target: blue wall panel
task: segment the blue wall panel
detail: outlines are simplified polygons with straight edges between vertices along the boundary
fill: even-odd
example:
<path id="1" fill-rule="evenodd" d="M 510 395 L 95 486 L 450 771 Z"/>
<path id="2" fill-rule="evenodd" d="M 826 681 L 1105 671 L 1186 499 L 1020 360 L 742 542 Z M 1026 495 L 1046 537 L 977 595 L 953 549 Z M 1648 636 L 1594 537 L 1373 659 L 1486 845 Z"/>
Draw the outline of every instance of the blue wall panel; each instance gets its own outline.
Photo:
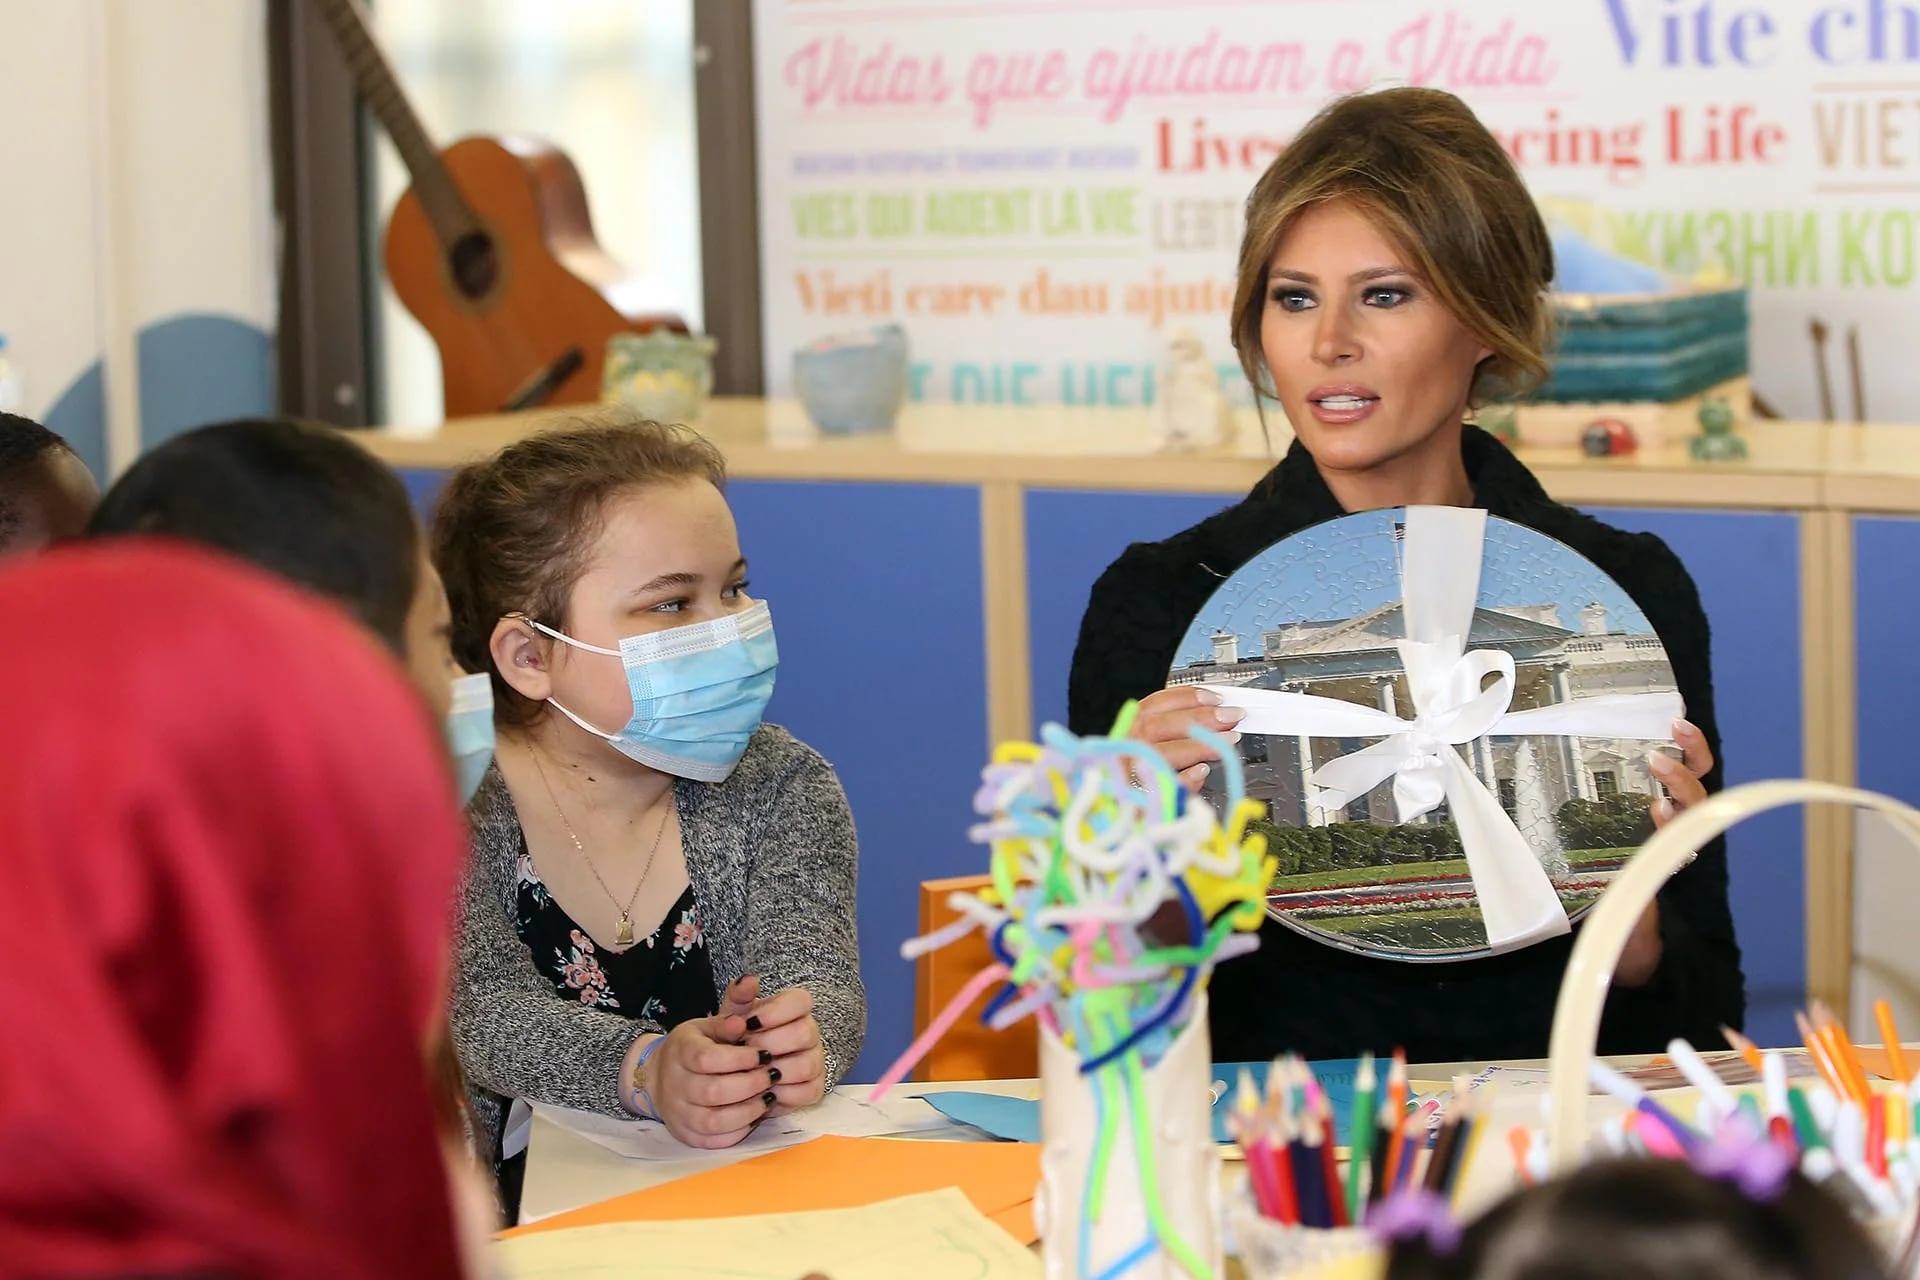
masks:
<path id="1" fill-rule="evenodd" d="M 402 467 L 394 469 L 405 486 L 414 505 L 423 520 L 430 518 L 434 506 L 451 475 L 451 471 L 434 468 L 415 468 Z"/>
<path id="2" fill-rule="evenodd" d="M 189 313 L 171 316 L 142 328 L 137 337 L 141 444 L 143 451 L 195 427 L 223 421 L 267 415 L 275 411 L 273 337 L 261 328 L 227 316 Z"/>
<path id="3" fill-rule="evenodd" d="M 1854 520 L 1858 711 L 1857 774 L 1860 786 L 1920 805 L 1920 765 L 1912 744 L 1913 725 L 1920 722 L 1920 681 L 1915 681 L 1914 647 L 1920 627 L 1920 520 L 1888 517 Z"/>
<path id="4" fill-rule="evenodd" d="M 1722 736 L 1727 784 L 1804 776 L 1803 670 L 1798 519 L 1789 514 L 1606 509 L 1592 513 L 1617 527 L 1656 534 L 1678 555 L 1694 577 L 1711 630 L 1715 701 Z M 1732 907 L 1742 948 L 1748 992 L 1748 1032 L 1763 1045 L 1797 1044 L 1791 1013 L 1805 1001 L 1806 955 L 1804 850 L 1806 834 L 1804 809 L 1785 809 L 1746 820 L 1728 835 Z"/>
<path id="5" fill-rule="evenodd" d="M 984 853 L 967 842 L 972 797 L 989 755 L 979 500 L 976 488 L 917 485 L 735 481 L 730 494 L 756 595 L 770 601 L 781 649 L 781 670 L 769 716 L 822 753 L 838 770 L 859 828 L 861 855 L 859 912 L 863 969 L 871 1007 L 867 1047 L 851 1078 L 872 1080 L 910 1043 L 915 970 L 899 956 L 898 945 L 915 932 L 920 881 L 984 870 Z"/>
<path id="6" fill-rule="evenodd" d="M 1236 501 L 1233 496 L 1033 490 L 1026 495 L 1031 683 L 1035 726 L 1066 721 L 1068 676 L 1082 618 L 1092 586 L 1105 568 L 1133 542 L 1158 540 L 1179 532 Z"/>

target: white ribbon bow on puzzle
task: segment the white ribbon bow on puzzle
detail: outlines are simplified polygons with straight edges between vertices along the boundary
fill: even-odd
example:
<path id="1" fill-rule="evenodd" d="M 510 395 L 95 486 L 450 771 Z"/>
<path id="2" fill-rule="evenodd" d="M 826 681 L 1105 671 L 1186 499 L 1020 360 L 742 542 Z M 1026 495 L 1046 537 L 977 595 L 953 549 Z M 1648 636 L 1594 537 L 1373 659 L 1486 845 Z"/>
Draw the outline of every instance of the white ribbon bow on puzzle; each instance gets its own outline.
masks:
<path id="1" fill-rule="evenodd" d="M 1481 509 L 1417 506 L 1406 508 L 1401 598 L 1407 638 L 1397 642 L 1416 714 L 1413 719 L 1335 698 L 1224 685 L 1203 685 L 1247 714 L 1235 727 L 1243 733 L 1307 737 L 1376 737 L 1382 741 L 1314 769 L 1308 780 L 1314 803 L 1336 810 L 1391 778 L 1400 821 L 1410 821 L 1446 803 L 1451 807 L 1492 950 L 1511 950 L 1570 930 L 1569 920 L 1546 871 L 1496 797 L 1452 748 L 1486 735 L 1579 735 L 1666 740 L 1685 707 L 1677 693 L 1605 695 L 1515 713 L 1508 710 L 1516 682 L 1513 655 L 1503 650 L 1466 650 L 1478 595 L 1486 515 Z M 1498 679 L 1483 690 L 1482 682 L 1491 673 Z"/>

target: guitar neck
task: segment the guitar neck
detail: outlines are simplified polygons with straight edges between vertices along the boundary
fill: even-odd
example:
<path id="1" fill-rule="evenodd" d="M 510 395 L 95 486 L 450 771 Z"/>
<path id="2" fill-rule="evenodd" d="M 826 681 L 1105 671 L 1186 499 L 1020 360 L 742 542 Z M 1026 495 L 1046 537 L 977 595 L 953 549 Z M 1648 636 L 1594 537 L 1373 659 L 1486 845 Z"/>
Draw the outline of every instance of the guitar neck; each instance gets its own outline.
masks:
<path id="1" fill-rule="evenodd" d="M 398 149 L 426 213 L 444 247 L 452 245 L 464 235 L 478 229 L 479 224 L 448 173 L 436 147 L 402 89 L 389 61 L 373 36 L 369 19 L 359 0 L 313 0 L 341 48 L 362 97 Z"/>

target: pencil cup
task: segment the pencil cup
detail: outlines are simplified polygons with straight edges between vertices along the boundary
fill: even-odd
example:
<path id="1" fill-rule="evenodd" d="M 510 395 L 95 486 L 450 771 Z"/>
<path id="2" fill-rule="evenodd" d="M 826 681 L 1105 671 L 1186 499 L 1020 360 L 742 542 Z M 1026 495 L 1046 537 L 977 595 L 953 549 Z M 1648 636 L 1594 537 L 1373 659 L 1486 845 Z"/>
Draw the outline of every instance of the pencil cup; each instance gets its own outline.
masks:
<path id="1" fill-rule="evenodd" d="M 1082 1075 L 1082 1057 L 1043 1025 L 1040 1030 L 1040 1067 L 1043 1150 L 1033 1213 L 1042 1236 L 1044 1275 L 1050 1280 L 1100 1276 L 1138 1255 L 1124 1273 L 1131 1280 L 1184 1280 L 1192 1273 L 1180 1256 L 1220 1276 L 1221 1158 L 1212 1127 L 1211 1056 L 1205 996 L 1194 1000 L 1188 1022 L 1156 1065 L 1137 1068 L 1139 1078 L 1131 1082 L 1122 1062 Z"/>
<path id="2" fill-rule="evenodd" d="M 1690 862 L 1700 848 L 1747 817 L 1789 805 L 1825 802 L 1879 813 L 1916 848 L 1920 850 L 1920 810 L 1878 793 L 1808 780 L 1781 780 L 1746 784 L 1721 792 L 1683 811 L 1656 833 L 1617 875 L 1595 903 L 1576 936 L 1556 1006 L 1550 1042 L 1551 1112 L 1548 1150 L 1556 1172 L 1569 1172 L 1582 1158 L 1589 1135 L 1587 1119 L 1589 1065 L 1595 1056 L 1601 1009 L 1629 935 L 1668 878 Z M 1920 1238 L 1910 1209 L 1901 1215 L 1866 1222 L 1903 1280 L 1920 1280 Z"/>
<path id="3" fill-rule="evenodd" d="M 1243 1182 L 1229 1195 L 1229 1224 L 1244 1274 L 1251 1280 L 1285 1280 L 1313 1268 L 1375 1249 L 1377 1241 L 1363 1228 L 1320 1228 L 1299 1226 L 1270 1219 L 1260 1213 L 1247 1185 Z"/>

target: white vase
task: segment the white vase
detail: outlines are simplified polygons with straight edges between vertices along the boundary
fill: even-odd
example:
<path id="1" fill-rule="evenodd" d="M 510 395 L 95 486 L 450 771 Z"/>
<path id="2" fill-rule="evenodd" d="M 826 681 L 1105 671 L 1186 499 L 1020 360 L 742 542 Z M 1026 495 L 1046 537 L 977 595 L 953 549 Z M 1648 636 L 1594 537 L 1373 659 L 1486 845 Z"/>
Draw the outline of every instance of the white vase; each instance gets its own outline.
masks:
<path id="1" fill-rule="evenodd" d="M 1044 1026 L 1039 1030 L 1042 1134 L 1041 1182 L 1034 1200 L 1035 1222 L 1042 1236 L 1046 1280 L 1091 1280 L 1130 1255 L 1151 1238 L 1152 1228 L 1135 1142 L 1136 1120 L 1123 1082 L 1111 1090 L 1118 1104 L 1117 1129 L 1109 1156 L 1100 1219 L 1090 1222 L 1084 1272 L 1081 1266 L 1081 1226 L 1088 1213 L 1085 1202 L 1099 1128 L 1096 1093 L 1099 1077 L 1080 1074 L 1081 1057 Z M 1214 1277 L 1222 1275 L 1220 1154 L 1212 1128 L 1211 1054 L 1205 995 L 1195 1000 L 1189 1022 L 1157 1064 L 1142 1071 L 1141 1089 L 1157 1187 L 1167 1222 Z M 1128 1280 L 1187 1280 L 1189 1272 L 1162 1242 L 1125 1274 Z"/>

